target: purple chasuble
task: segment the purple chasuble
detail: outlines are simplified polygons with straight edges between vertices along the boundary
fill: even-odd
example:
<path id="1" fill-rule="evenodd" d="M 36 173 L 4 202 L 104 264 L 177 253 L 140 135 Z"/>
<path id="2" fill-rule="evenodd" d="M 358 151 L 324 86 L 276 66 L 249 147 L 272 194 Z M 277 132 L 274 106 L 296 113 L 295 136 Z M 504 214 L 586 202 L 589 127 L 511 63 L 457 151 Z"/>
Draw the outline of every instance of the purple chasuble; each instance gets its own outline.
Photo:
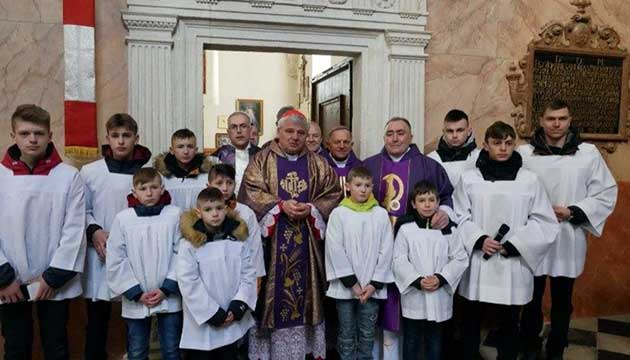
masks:
<path id="1" fill-rule="evenodd" d="M 279 216 L 276 228 L 276 244 L 274 257 L 276 266 L 274 302 L 274 321 L 276 329 L 286 328 L 304 325 L 305 298 L 307 293 L 309 248 L 308 242 L 309 232 L 305 219 L 295 221 L 290 219 L 283 213 Z M 277 156 L 278 196 L 283 200 L 289 200 L 293 199 L 299 202 L 306 203 L 309 199 L 309 180 L 308 161 L 306 156 L 302 156 L 296 161 L 290 161 L 283 157 Z"/>
<path id="2" fill-rule="evenodd" d="M 398 163 L 394 162 L 384 149 L 379 153 L 365 160 L 363 164 L 373 174 L 375 185 L 373 190 L 375 198 L 388 212 L 393 225 L 397 218 L 405 214 L 408 210 L 408 191 L 419 181 L 426 180 L 433 182 L 437 187 L 440 199 L 440 205 L 446 205 L 452 207 L 452 198 L 453 188 L 443 167 L 436 161 L 421 154 L 419 150 L 415 144 L 411 144 L 409 150 Z M 388 284 L 388 297 L 380 309 L 379 324 L 386 330 L 399 332 L 401 315 L 400 310 L 400 293 L 394 284 Z"/>

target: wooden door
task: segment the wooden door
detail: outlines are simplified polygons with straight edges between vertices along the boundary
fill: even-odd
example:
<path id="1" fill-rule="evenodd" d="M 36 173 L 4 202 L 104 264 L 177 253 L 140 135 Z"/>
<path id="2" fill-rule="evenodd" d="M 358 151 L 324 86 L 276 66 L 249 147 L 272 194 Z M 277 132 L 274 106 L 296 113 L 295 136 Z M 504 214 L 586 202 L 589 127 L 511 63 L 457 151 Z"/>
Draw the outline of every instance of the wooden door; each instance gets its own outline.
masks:
<path id="1" fill-rule="evenodd" d="M 312 100 L 311 119 L 317 121 L 322 129 L 322 135 L 325 140 L 329 130 L 338 125 L 343 125 L 352 128 L 352 60 L 349 59 L 345 61 L 335 65 L 321 74 L 315 77 L 312 82 Z"/>

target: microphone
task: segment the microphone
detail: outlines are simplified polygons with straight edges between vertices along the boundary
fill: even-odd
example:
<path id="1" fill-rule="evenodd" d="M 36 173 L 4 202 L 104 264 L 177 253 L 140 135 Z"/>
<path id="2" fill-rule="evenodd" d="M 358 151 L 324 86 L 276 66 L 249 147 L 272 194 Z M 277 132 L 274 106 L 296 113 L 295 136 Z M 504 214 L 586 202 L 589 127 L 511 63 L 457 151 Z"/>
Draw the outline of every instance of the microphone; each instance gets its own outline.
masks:
<path id="1" fill-rule="evenodd" d="M 506 234 L 510 231 L 510 227 L 508 225 L 504 224 L 502 224 L 499 229 L 496 236 L 494 238 L 497 242 L 501 242 L 501 241 Z M 488 260 L 491 256 L 492 255 L 484 254 L 483 256 L 484 260 Z"/>

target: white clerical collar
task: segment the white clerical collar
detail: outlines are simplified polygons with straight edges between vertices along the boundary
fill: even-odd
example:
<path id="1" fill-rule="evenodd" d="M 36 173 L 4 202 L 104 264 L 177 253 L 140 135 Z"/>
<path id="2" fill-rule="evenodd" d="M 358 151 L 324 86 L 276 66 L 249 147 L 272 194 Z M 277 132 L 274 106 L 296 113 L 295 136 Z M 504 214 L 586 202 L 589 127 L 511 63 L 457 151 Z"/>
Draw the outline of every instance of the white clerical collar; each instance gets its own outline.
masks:
<path id="1" fill-rule="evenodd" d="M 232 145 L 235 149 L 236 152 L 243 152 L 248 151 L 251 145 L 251 143 L 248 143 L 247 147 L 244 149 L 240 149 L 237 147 L 233 145 Z"/>
<path id="2" fill-rule="evenodd" d="M 411 146 L 409 146 L 405 152 L 398 157 L 395 157 L 388 153 L 393 162 L 400 162 L 403 157 L 410 151 Z"/>
<path id="3" fill-rule="evenodd" d="M 341 160 L 341 161 L 336 160 L 332 154 L 330 154 L 330 157 L 335 164 L 338 168 L 345 168 L 347 164 L 349 157 L 348 155 L 345 160 Z"/>
<path id="4" fill-rule="evenodd" d="M 285 152 L 285 155 L 287 159 L 287 160 L 292 161 L 297 161 L 299 157 L 299 154 L 295 155 L 287 154 Z"/>

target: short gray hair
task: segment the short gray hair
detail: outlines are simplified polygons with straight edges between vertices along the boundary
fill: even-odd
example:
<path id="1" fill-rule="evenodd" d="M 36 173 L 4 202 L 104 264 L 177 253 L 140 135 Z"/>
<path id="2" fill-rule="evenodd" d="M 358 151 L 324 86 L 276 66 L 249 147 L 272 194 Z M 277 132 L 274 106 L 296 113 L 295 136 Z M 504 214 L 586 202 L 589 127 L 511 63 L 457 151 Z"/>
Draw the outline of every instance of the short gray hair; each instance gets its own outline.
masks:
<path id="1" fill-rule="evenodd" d="M 303 114 L 296 110 L 292 110 L 290 114 L 279 119 L 277 123 L 277 127 L 279 128 L 287 122 L 293 122 L 298 124 L 306 130 L 308 131 L 309 127 L 310 127 L 310 123 Z"/>
<path id="2" fill-rule="evenodd" d="M 255 120 L 247 113 L 242 111 L 236 111 L 232 113 L 227 117 L 228 126 L 229 124 L 230 119 L 236 116 L 242 116 L 249 120 L 251 126 L 257 126 L 257 124 Z"/>

